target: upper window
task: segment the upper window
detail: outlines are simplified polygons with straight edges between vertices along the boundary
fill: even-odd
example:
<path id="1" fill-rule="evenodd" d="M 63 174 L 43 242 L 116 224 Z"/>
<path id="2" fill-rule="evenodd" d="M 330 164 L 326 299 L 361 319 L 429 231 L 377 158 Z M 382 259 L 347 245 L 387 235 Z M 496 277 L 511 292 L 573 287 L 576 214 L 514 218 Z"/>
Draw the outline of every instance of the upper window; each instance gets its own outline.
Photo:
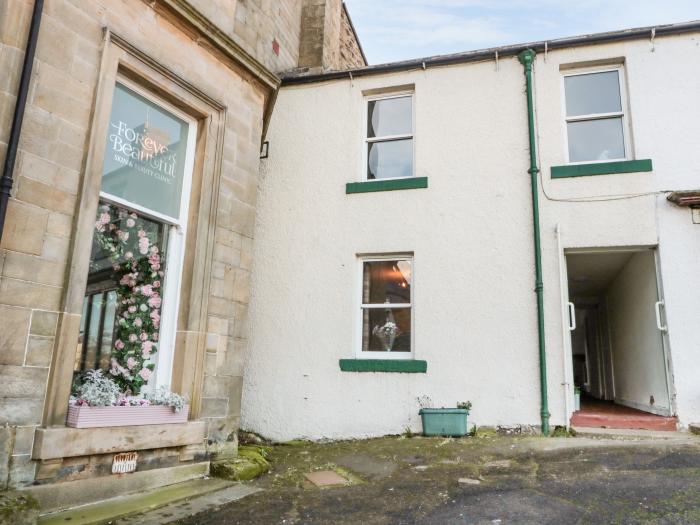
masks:
<path id="1" fill-rule="evenodd" d="M 360 355 L 373 358 L 390 358 L 403 357 L 410 358 L 412 349 L 412 299 L 413 261 L 411 257 L 386 256 L 362 259 L 361 312 L 361 344 Z"/>
<path id="2" fill-rule="evenodd" d="M 568 142 L 568 157 L 570 163 L 622 160 L 627 158 L 629 151 L 626 128 L 623 92 L 620 67 L 612 70 L 570 74 L 564 77 L 566 112 L 566 131 Z"/>
<path id="3" fill-rule="evenodd" d="M 413 176 L 413 94 L 403 94 L 388 97 L 369 99 L 367 107 L 366 153 L 366 176 L 367 180 L 404 178 Z"/>

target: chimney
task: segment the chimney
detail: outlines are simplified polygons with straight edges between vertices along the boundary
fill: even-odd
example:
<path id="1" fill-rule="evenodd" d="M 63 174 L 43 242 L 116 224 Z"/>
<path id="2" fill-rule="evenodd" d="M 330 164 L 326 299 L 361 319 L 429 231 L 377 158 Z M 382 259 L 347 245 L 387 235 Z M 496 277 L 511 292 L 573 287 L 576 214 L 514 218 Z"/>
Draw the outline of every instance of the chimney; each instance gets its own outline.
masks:
<path id="1" fill-rule="evenodd" d="M 340 42 L 342 11 L 342 0 L 303 0 L 301 22 L 301 33 L 299 53 L 299 68 L 304 68 L 314 73 L 340 69 Z"/>

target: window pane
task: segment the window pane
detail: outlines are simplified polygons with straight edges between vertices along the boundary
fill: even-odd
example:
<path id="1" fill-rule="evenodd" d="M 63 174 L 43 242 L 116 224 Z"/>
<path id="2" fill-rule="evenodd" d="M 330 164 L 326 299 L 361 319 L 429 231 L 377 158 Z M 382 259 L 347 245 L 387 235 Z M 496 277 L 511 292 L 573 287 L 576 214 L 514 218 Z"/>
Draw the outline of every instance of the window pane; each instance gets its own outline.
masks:
<path id="1" fill-rule="evenodd" d="M 160 334 L 162 294 L 165 283 L 164 264 L 168 227 L 161 223 L 114 205 L 101 202 L 95 224 L 84 311 L 88 318 L 81 332 L 81 356 L 78 371 L 101 368 L 126 391 L 137 394 L 153 372 Z"/>
<path id="2" fill-rule="evenodd" d="M 370 138 L 397 135 L 412 134 L 412 97 L 401 97 L 368 102 L 368 129 L 367 136 Z"/>
<path id="3" fill-rule="evenodd" d="M 114 328 L 116 318 L 117 294 L 115 290 L 106 293 L 106 304 L 102 331 L 102 339 L 96 367 L 103 370 L 107 370 L 110 365 L 111 354 L 113 342 Z"/>
<path id="4" fill-rule="evenodd" d="M 164 109 L 118 83 L 115 88 L 108 130 L 102 181 L 102 191 L 173 218 L 179 218 L 181 196 L 185 166 L 185 154 L 187 146 L 188 124 Z"/>
<path id="5" fill-rule="evenodd" d="M 363 304 L 402 303 L 410 303 L 411 297 L 412 264 L 410 260 L 388 260 L 382 261 L 364 262 L 363 267 Z"/>
<path id="6" fill-rule="evenodd" d="M 89 322 L 87 323 L 88 331 L 85 337 L 83 359 L 81 365 L 81 369 L 93 369 L 98 349 L 98 336 L 100 327 L 101 315 L 104 305 L 104 295 L 100 293 L 92 296 L 92 300 L 89 306 Z"/>
<path id="7" fill-rule="evenodd" d="M 413 143 L 412 139 L 370 143 L 368 145 L 368 179 L 386 179 L 406 177 L 411 177 L 413 174 Z"/>
<path id="8" fill-rule="evenodd" d="M 573 122 L 567 124 L 569 148 L 569 162 L 575 162 L 614 159 L 621 159 L 625 157 L 622 118 L 611 118 L 607 119 Z"/>
<path id="9" fill-rule="evenodd" d="M 567 116 L 572 116 L 622 111 L 621 106 L 619 79 L 618 71 L 605 72 L 571 76 L 565 77 L 565 92 Z"/>
<path id="10" fill-rule="evenodd" d="M 411 352 L 411 308 L 382 309 L 363 309 L 362 351 L 375 352 Z"/>

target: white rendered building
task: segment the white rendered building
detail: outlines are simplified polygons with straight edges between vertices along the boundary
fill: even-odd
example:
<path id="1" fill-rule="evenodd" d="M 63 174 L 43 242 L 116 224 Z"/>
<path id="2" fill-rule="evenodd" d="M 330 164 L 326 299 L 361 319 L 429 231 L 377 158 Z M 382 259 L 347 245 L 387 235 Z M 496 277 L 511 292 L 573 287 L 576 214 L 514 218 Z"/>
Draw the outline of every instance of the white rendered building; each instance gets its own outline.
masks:
<path id="1" fill-rule="evenodd" d="M 568 426 L 575 410 L 574 391 L 578 386 L 590 402 L 605 401 L 663 416 L 676 416 L 681 427 L 700 419 L 700 217 L 698 212 L 700 181 L 700 23 L 691 23 L 572 38 L 363 68 L 353 71 L 286 78 L 269 128 L 270 157 L 263 161 L 255 240 L 249 344 L 244 379 L 242 426 L 276 440 L 366 437 L 420 430 L 418 397 L 440 407 L 471 400 L 470 422 L 482 426 Z M 534 239 L 531 154 L 534 161 L 542 274 L 542 361 L 540 354 Z M 526 89 L 526 66 L 532 60 L 532 89 Z M 527 101 L 531 93 L 535 108 L 529 122 Z"/>

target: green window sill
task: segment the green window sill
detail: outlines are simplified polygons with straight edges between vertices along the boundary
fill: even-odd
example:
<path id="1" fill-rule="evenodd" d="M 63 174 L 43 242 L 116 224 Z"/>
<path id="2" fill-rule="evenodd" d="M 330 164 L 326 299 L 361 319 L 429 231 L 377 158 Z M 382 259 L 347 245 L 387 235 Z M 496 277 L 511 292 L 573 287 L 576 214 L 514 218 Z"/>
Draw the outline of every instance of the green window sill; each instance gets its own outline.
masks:
<path id="1" fill-rule="evenodd" d="M 340 359 L 339 362 L 341 371 L 350 372 L 385 372 L 408 373 L 426 373 L 427 369 L 427 361 L 421 360 L 395 359 Z"/>
<path id="2" fill-rule="evenodd" d="M 551 166 L 551 179 L 587 176 L 629 173 L 644 172 L 648 172 L 652 171 L 652 159 L 643 159 L 641 160 L 631 160 L 584 164 L 556 166 Z"/>
<path id="3" fill-rule="evenodd" d="M 394 179 L 376 180 L 360 182 L 346 183 L 346 194 L 387 191 L 413 189 L 428 188 L 428 181 L 427 177 L 409 177 L 411 178 Z"/>

